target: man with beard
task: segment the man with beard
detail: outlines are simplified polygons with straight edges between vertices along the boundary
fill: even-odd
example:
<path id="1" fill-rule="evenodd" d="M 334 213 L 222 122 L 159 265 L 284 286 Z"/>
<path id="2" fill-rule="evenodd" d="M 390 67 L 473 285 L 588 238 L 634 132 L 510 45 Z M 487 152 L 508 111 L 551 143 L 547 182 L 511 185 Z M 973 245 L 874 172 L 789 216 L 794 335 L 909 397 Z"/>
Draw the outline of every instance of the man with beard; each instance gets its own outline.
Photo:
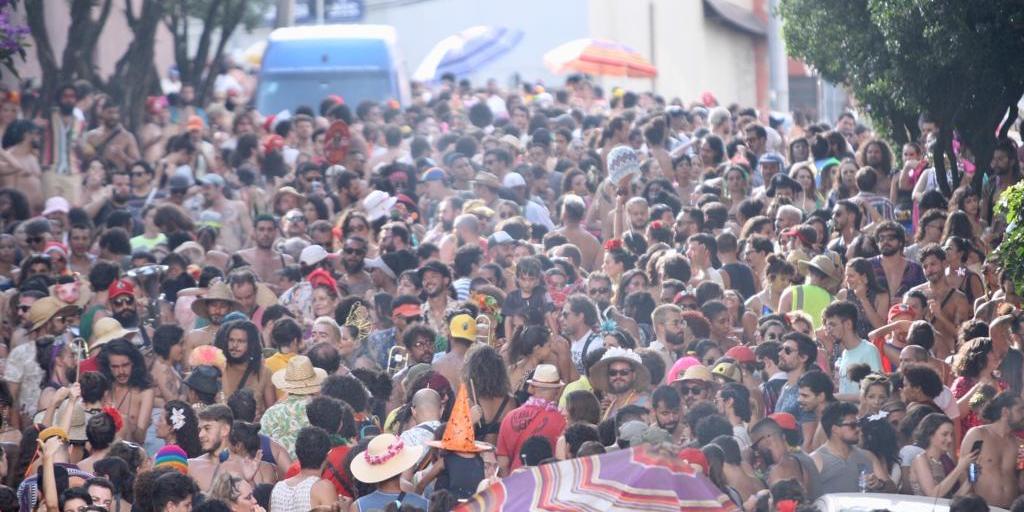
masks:
<path id="1" fill-rule="evenodd" d="M 389 254 L 401 251 L 412 253 L 412 242 L 409 229 L 406 224 L 399 222 L 390 222 L 381 228 L 379 237 L 380 241 L 379 244 L 381 255 Z"/>
<path id="2" fill-rule="evenodd" d="M 965 294 L 961 291 L 949 285 L 946 276 L 946 253 L 938 244 L 930 244 L 922 249 L 920 262 L 927 281 L 911 289 L 923 292 L 928 300 L 928 309 L 924 318 L 936 328 L 936 344 L 932 349 L 936 356 L 942 359 L 954 352 L 958 328 L 969 313 L 970 305 Z"/>
<path id="3" fill-rule="evenodd" d="M 120 170 L 126 171 L 131 163 L 139 160 L 141 156 L 137 142 L 133 134 L 121 125 L 120 110 L 120 103 L 109 99 L 100 112 L 100 126 L 86 133 L 81 143 L 81 153 L 86 158 L 99 158 L 111 164 Z"/>
<path id="4" fill-rule="evenodd" d="M 786 442 L 782 427 L 771 418 L 764 418 L 754 425 L 749 432 L 752 440 L 751 451 L 755 461 L 755 468 L 760 465 L 764 472 L 766 482 L 769 486 L 784 480 L 795 479 L 805 491 L 808 500 L 814 500 L 821 496 L 821 483 L 820 474 L 812 459 L 803 451 L 791 449 Z"/>
<path id="5" fill-rule="evenodd" d="M 131 330 L 136 330 L 141 327 L 140 316 L 138 310 L 138 304 L 135 297 L 135 288 L 131 281 L 124 279 L 117 279 L 107 288 L 107 305 L 111 317 L 118 321 L 122 327 Z M 142 336 L 147 338 L 152 335 L 151 327 L 147 326 L 146 331 Z"/>
<path id="6" fill-rule="evenodd" d="M 798 393 L 797 401 L 802 411 L 809 413 L 815 418 L 817 424 L 823 416 L 824 408 L 836 401 L 832 379 L 822 371 L 811 371 L 804 374 L 797 383 Z M 826 441 L 827 432 L 819 426 L 813 437 L 804 437 L 803 448 L 809 452 L 815 450 Z"/>
<path id="7" fill-rule="evenodd" d="M 17 293 L 17 298 L 13 301 L 16 305 L 12 319 L 8 321 L 12 330 L 10 333 L 10 348 L 14 348 L 28 341 L 33 324 L 28 315 L 32 305 L 38 300 L 48 296 L 39 290 L 30 290 L 32 289 Z"/>
<path id="8" fill-rule="evenodd" d="M 890 478 L 889 473 L 877 458 L 872 453 L 857 447 L 861 437 L 857 406 L 848 402 L 833 402 L 824 407 L 821 419 L 821 426 L 828 441 L 810 455 L 820 474 L 820 491 L 824 494 L 865 491 L 874 492 L 895 492 L 896 486 Z M 866 490 L 859 486 L 861 478 L 865 480 Z"/>
<path id="9" fill-rule="evenodd" d="M 222 380 L 223 396 L 230 397 L 237 390 L 243 388 L 251 390 L 256 402 L 257 416 L 277 400 L 277 394 L 272 382 L 272 373 L 265 365 L 262 356 L 262 347 L 258 328 L 250 321 L 234 321 L 223 325 L 217 330 L 213 344 L 223 352 L 227 361 Z"/>
<path id="10" fill-rule="evenodd" d="M 273 251 L 273 245 L 278 235 L 278 225 L 276 220 L 271 214 L 261 214 L 254 219 L 254 230 L 252 234 L 255 246 L 238 252 L 239 256 L 251 265 L 252 269 L 262 282 L 269 283 L 274 282 L 276 273 L 287 266 L 294 263 L 294 259 L 289 255 Z"/>
<path id="11" fill-rule="evenodd" d="M 11 414 L 7 417 L 13 422 L 15 427 L 22 425 L 35 414 L 41 392 L 41 384 L 45 374 L 37 361 L 37 343 L 44 341 L 43 346 L 38 350 L 52 350 L 53 339 L 49 337 L 62 335 L 68 327 L 76 323 L 81 310 L 78 306 L 65 304 L 54 297 L 44 297 L 33 301 L 25 316 L 30 326 L 27 331 L 29 340 L 12 349 L 2 375 L 14 402 L 10 406 Z"/>
<path id="12" fill-rule="evenodd" d="M 611 279 L 607 275 L 602 272 L 594 272 L 587 276 L 586 285 L 586 295 L 598 306 L 599 310 L 604 311 L 610 305 L 613 291 Z"/>
<path id="13" fill-rule="evenodd" d="M 193 478 L 203 493 L 208 491 L 219 468 L 220 463 L 220 453 L 228 449 L 228 443 L 229 435 L 234 418 L 232 411 L 227 405 L 215 404 L 206 407 L 198 412 L 199 439 L 203 454 L 198 457 L 188 460 L 188 475 Z"/>
<path id="14" fill-rule="evenodd" d="M 778 369 L 786 373 L 786 382 L 782 387 L 774 408 L 775 413 L 783 412 L 791 414 L 800 424 L 803 434 L 803 439 L 812 439 L 817 425 L 816 418 L 813 413 L 809 413 L 801 408 L 798 401 L 799 393 L 799 381 L 802 376 L 816 366 L 818 350 L 817 344 L 809 336 L 796 332 L 792 332 L 784 335 L 779 356 Z"/>
<path id="15" fill-rule="evenodd" d="M 862 211 L 856 204 L 851 201 L 843 199 L 837 202 L 833 209 L 832 217 L 833 225 L 833 232 L 839 235 L 828 244 L 828 249 L 845 256 L 847 247 L 859 233 L 863 215 Z"/>
<path id="16" fill-rule="evenodd" d="M 81 197 L 82 180 L 77 149 L 79 142 L 86 130 L 85 122 L 75 116 L 75 107 L 79 97 L 74 86 L 66 83 L 57 89 L 54 100 L 56 104 L 50 111 L 45 130 L 41 156 L 41 163 L 43 167 L 43 190 L 46 197 L 59 196 L 70 198 Z"/>
<path id="17" fill-rule="evenodd" d="M 338 282 L 346 288 L 351 295 L 362 296 L 372 287 L 372 280 L 370 275 L 365 269 L 365 259 L 368 249 L 368 243 L 366 239 L 356 235 L 349 236 L 345 241 L 338 260 L 342 265 L 342 275 Z"/>
<path id="18" fill-rule="evenodd" d="M 906 232 L 902 226 L 892 221 L 887 221 L 879 224 L 875 231 L 875 235 L 881 254 L 870 259 L 879 284 L 889 293 L 890 303 L 894 304 L 898 303 L 905 293 L 913 287 L 923 283 L 925 279 L 922 267 L 918 264 L 905 258 L 903 254 L 906 240 Z"/>
<path id="19" fill-rule="evenodd" d="M 102 345 L 97 361 L 100 372 L 112 383 L 105 402 L 112 404 L 120 411 L 124 421 L 124 425 L 120 432 L 123 439 L 141 444 L 145 441 L 152 416 L 153 404 L 155 392 L 143 354 L 127 339 L 119 338 Z"/>
<path id="20" fill-rule="evenodd" d="M 339 172 L 336 179 L 337 193 L 337 197 L 339 201 L 339 205 L 338 211 L 344 211 L 356 204 L 362 199 L 364 194 L 362 181 L 356 173 L 350 170 L 346 170 Z"/>
<path id="21" fill-rule="evenodd" d="M 589 379 L 595 390 L 603 393 L 602 406 L 602 419 L 614 418 L 617 411 L 624 407 L 632 405 L 648 408 L 650 401 L 649 389 L 651 378 L 639 355 L 632 350 L 618 347 L 612 347 L 606 351 L 601 360 L 590 369 Z"/>
<path id="22" fill-rule="evenodd" d="M 972 451 L 976 443 L 981 443 L 981 449 L 975 460 L 979 467 L 979 477 L 972 487 L 974 492 L 992 506 L 1006 509 L 1018 494 L 1017 475 L 1019 449 L 1014 432 L 1024 428 L 1024 400 L 1010 390 L 998 395 L 987 404 L 982 412 L 982 417 L 989 423 L 971 428 L 966 434 L 961 444 L 960 452 L 961 456 L 973 456 Z"/>
<path id="23" fill-rule="evenodd" d="M 686 344 L 687 338 L 685 334 L 686 325 L 682 315 L 682 308 L 670 303 L 660 305 L 652 312 L 652 321 L 656 339 L 648 347 L 662 357 L 666 364 L 666 368 L 670 368 L 679 358 L 686 355 Z"/>
<path id="24" fill-rule="evenodd" d="M 569 242 L 578 247 L 582 254 L 582 267 L 589 272 L 599 266 L 603 258 L 603 251 L 602 246 L 595 236 L 590 233 L 581 226 L 586 214 L 586 206 L 582 198 L 573 194 L 569 194 L 563 197 L 562 219 L 563 227 L 554 231 L 554 233 L 564 235 Z"/>
<path id="25" fill-rule="evenodd" d="M 185 337 L 184 342 L 185 353 L 189 355 L 196 346 L 212 344 L 225 316 L 232 311 L 240 311 L 241 305 L 233 296 L 228 284 L 221 281 L 217 281 L 209 286 L 207 293 L 194 301 L 191 305 L 191 309 L 196 316 L 208 320 L 209 324 L 203 327 L 191 330 Z"/>
<path id="26" fill-rule="evenodd" d="M 87 212 L 96 225 L 103 225 L 112 213 L 119 210 L 127 210 L 128 202 L 131 198 L 131 184 L 130 175 L 127 170 L 114 169 L 111 174 L 110 185 L 102 189 L 101 193 L 84 205 L 83 209 Z"/>
<path id="27" fill-rule="evenodd" d="M 999 142 L 994 150 L 990 165 L 994 179 L 988 180 L 982 188 L 981 199 L 981 213 L 988 222 L 992 225 L 992 217 L 993 207 L 1001 193 L 1010 186 L 1022 180 L 1022 174 L 1016 146 L 1011 140 L 1007 139 Z"/>
<path id="28" fill-rule="evenodd" d="M 208 173 L 199 180 L 201 185 L 205 209 L 219 213 L 221 217 L 221 225 L 217 242 L 228 254 L 233 253 L 244 247 L 246 242 L 250 239 L 253 225 L 249 218 L 249 208 L 241 201 L 228 199 L 224 194 L 225 180 L 217 174 Z"/>
<path id="29" fill-rule="evenodd" d="M 653 417 L 655 421 L 655 425 L 670 433 L 673 442 L 679 444 L 684 441 L 685 429 L 680 420 L 682 413 L 681 399 L 678 392 L 674 387 L 667 385 L 662 385 L 655 388 L 651 397 L 653 408 Z"/>
<path id="30" fill-rule="evenodd" d="M 448 313 L 456 307 L 457 303 L 451 295 L 451 287 L 452 275 L 449 267 L 437 260 L 432 260 L 423 264 L 417 271 L 421 281 L 426 300 L 422 308 L 422 313 L 425 323 L 442 336 L 448 337 L 448 326 L 446 320 Z"/>

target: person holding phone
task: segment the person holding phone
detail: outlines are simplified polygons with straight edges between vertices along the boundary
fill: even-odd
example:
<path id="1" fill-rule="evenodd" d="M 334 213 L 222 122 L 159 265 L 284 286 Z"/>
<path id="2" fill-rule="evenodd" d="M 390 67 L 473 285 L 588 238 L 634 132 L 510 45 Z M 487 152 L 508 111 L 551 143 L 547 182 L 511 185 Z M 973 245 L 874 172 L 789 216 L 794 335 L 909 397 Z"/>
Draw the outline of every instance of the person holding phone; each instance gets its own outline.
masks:
<path id="1" fill-rule="evenodd" d="M 1017 477 L 1019 446 L 1014 432 L 1024 427 L 1024 399 L 1011 392 L 1003 392 L 991 400 L 982 411 L 982 417 L 986 424 L 977 426 L 967 431 L 961 444 L 961 456 L 965 459 L 970 458 L 977 462 L 978 473 L 976 482 L 970 483 L 972 492 L 984 498 L 991 507 L 1008 508 L 1018 494 Z"/>

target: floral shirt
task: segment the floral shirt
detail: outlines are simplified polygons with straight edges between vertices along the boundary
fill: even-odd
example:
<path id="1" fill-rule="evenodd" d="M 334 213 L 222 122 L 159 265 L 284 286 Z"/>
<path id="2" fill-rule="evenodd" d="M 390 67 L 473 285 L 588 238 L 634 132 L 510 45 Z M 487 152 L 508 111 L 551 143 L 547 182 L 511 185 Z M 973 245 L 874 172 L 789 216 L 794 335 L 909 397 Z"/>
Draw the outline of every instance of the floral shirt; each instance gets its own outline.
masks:
<path id="1" fill-rule="evenodd" d="M 289 452 L 292 458 L 295 458 L 295 442 L 300 429 L 309 425 L 306 410 L 309 397 L 304 395 L 289 395 L 288 397 L 270 407 L 263 415 L 260 422 L 262 433 L 280 442 Z"/>
<path id="2" fill-rule="evenodd" d="M 296 284 L 284 292 L 279 299 L 279 303 L 288 308 L 296 318 L 304 319 L 309 318 L 313 318 L 312 307 L 312 296 L 313 288 L 311 284 L 305 280 Z"/>

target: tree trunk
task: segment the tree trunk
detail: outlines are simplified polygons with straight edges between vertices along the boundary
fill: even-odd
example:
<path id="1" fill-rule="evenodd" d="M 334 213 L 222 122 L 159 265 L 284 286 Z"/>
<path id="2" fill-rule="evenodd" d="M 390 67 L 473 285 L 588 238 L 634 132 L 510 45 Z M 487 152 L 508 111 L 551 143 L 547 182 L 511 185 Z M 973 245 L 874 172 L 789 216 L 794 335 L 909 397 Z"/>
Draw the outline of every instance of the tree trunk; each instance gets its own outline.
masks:
<path id="1" fill-rule="evenodd" d="M 125 105 L 125 120 L 129 130 L 136 131 L 142 126 L 144 119 L 146 98 L 152 90 L 157 76 L 154 72 L 155 35 L 164 13 L 164 2 L 160 0 L 145 0 L 137 17 L 131 16 L 131 9 L 126 9 L 126 16 L 133 32 L 133 41 L 118 64 L 118 70 L 111 82 L 121 85 Z M 127 4 L 133 0 L 125 0 Z"/>

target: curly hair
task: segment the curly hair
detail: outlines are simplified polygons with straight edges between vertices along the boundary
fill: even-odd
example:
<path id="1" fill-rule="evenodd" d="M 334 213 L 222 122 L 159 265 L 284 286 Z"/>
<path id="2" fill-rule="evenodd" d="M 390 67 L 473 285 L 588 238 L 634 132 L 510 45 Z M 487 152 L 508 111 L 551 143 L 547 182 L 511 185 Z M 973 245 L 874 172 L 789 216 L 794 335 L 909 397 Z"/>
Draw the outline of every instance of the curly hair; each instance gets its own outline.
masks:
<path id="1" fill-rule="evenodd" d="M 128 385 L 135 388 L 145 390 L 153 386 L 144 357 L 140 351 L 129 341 L 125 339 L 116 339 L 102 346 L 97 362 L 101 372 L 112 384 L 115 380 L 110 367 L 110 356 L 121 356 L 130 358 L 132 367 Z"/>
<path id="2" fill-rule="evenodd" d="M 214 338 L 214 346 L 220 349 L 227 358 L 229 355 L 228 340 L 230 332 L 237 329 L 246 332 L 248 344 L 247 351 L 243 356 L 243 361 L 247 361 L 251 369 L 253 374 L 258 375 L 262 365 L 262 358 L 261 337 L 259 329 L 252 322 L 244 320 L 238 320 L 222 324 L 218 330 Z"/>
<path id="3" fill-rule="evenodd" d="M 478 397 L 491 398 L 501 398 L 507 396 L 510 391 L 510 383 L 505 363 L 500 354 L 493 348 L 487 345 L 478 345 L 468 352 L 462 369 L 464 381 L 472 383 Z"/>
<path id="4" fill-rule="evenodd" d="M 878 459 L 884 463 L 887 469 L 891 469 L 894 465 L 899 464 L 899 453 L 900 447 L 896 430 L 890 422 L 883 418 L 872 420 L 865 419 L 861 421 L 861 447 L 875 455 Z"/>
<path id="5" fill-rule="evenodd" d="M 190 459 L 204 454 L 198 436 L 198 420 L 194 409 L 186 402 L 179 400 L 170 400 L 165 404 L 163 415 L 163 421 L 165 421 L 174 433 L 175 439 L 174 444 L 176 444 L 184 450 Z M 184 424 L 179 428 L 175 429 L 171 420 L 172 416 L 179 411 L 184 416 Z"/>
<path id="6" fill-rule="evenodd" d="M 941 413 L 930 413 L 922 419 L 913 432 L 913 440 L 915 445 L 926 450 L 929 446 L 931 438 L 940 427 L 945 424 L 953 424 L 953 421 Z"/>
<path id="7" fill-rule="evenodd" d="M 991 338 L 975 338 L 968 341 L 961 347 L 956 356 L 955 361 L 954 368 L 959 376 L 975 379 L 980 376 L 982 372 L 988 364 L 988 354 L 993 351 L 993 346 Z"/>

